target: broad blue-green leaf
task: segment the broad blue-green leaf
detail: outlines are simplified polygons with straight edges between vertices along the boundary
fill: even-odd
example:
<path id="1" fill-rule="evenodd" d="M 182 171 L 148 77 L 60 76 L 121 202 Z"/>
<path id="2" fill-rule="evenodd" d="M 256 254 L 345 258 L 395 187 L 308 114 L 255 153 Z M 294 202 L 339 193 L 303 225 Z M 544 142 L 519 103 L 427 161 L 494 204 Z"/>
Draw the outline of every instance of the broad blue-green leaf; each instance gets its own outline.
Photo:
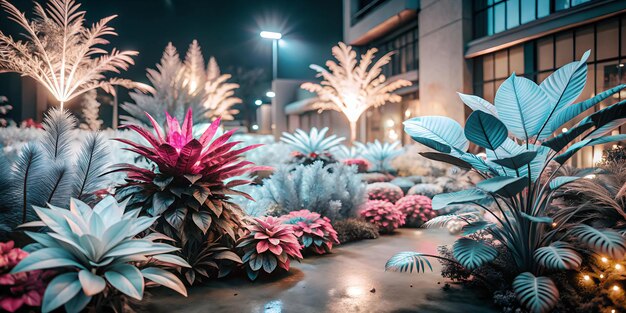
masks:
<path id="1" fill-rule="evenodd" d="M 454 155 L 460 154 L 453 150 L 466 151 L 469 145 L 469 143 L 463 134 L 463 129 L 456 121 L 448 117 L 434 116 L 426 116 L 424 117 L 417 117 L 404 121 L 404 131 L 408 134 L 415 140 L 445 154 L 445 149 L 441 146 L 447 146 L 454 149 L 450 152 Z M 421 142 L 422 138 L 427 140 Z M 435 146 L 433 142 L 439 143 Z"/>
<path id="2" fill-rule="evenodd" d="M 448 154 L 436 152 L 421 152 L 419 154 L 429 159 L 446 163 L 456 166 L 463 169 L 471 169 L 473 165 L 457 157 Z"/>
<path id="3" fill-rule="evenodd" d="M 178 229 L 182 226 L 188 211 L 189 210 L 185 207 L 179 207 L 174 210 L 172 210 L 168 212 L 164 215 L 166 220 L 174 229 Z"/>
<path id="4" fill-rule="evenodd" d="M 577 270 L 580 266 L 582 262 L 582 258 L 576 251 L 572 249 L 570 245 L 564 242 L 557 241 L 547 246 L 538 248 L 533 255 L 535 260 L 543 267 L 549 270 Z"/>
<path id="5" fill-rule="evenodd" d="M 162 191 L 173 181 L 174 177 L 172 176 L 161 175 L 157 175 L 153 180 L 154 185 L 156 185 Z"/>
<path id="6" fill-rule="evenodd" d="M 209 213 L 205 211 L 201 211 L 197 212 L 192 212 L 192 219 L 194 223 L 198 228 L 202 230 L 203 234 L 206 234 L 211 225 L 212 219 Z"/>
<path id="7" fill-rule="evenodd" d="M 187 291 L 182 281 L 174 274 L 162 269 L 153 267 L 149 267 L 141 270 L 142 275 L 147 279 L 152 281 L 163 286 L 171 289 L 181 294 L 186 297 L 187 295 Z"/>
<path id="8" fill-rule="evenodd" d="M 525 166 L 533 160 L 537 155 L 537 151 L 527 151 L 513 156 L 496 159 L 490 160 L 497 164 L 513 170 L 518 169 L 523 166 Z"/>
<path id="9" fill-rule="evenodd" d="M 144 282 L 142 273 L 135 266 L 126 264 L 119 264 L 105 272 L 105 276 L 108 282 L 116 289 L 130 297 L 138 300 L 142 300 L 144 289 Z"/>
<path id="10" fill-rule="evenodd" d="M 622 259 L 626 252 L 626 243 L 624 237 L 619 234 L 619 233 L 609 229 L 597 229 L 585 224 L 575 226 L 571 231 L 572 235 L 578 238 L 579 241 L 595 252 L 601 254 L 606 255 L 613 259 Z"/>
<path id="11" fill-rule="evenodd" d="M 523 307 L 532 313 L 543 313 L 550 312 L 558 302 L 559 294 L 558 288 L 550 278 L 546 277 L 535 277 L 531 272 L 526 272 L 517 276 L 513 281 L 512 288 Z"/>
<path id="12" fill-rule="evenodd" d="M 488 192 L 495 193 L 499 195 L 507 197 L 511 197 L 517 194 L 527 187 L 528 183 L 528 177 L 518 177 L 498 176 L 480 182 L 476 185 L 478 188 Z"/>
<path id="13" fill-rule="evenodd" d="M 41 269 L 47 269 L 64 267 L 69 266 L 73 266 L 84 269 L 83 265 L 79 263 L 73 255 L 61 248 L 43 248 L 30 254 L 12 269 L 11 273 L 15 273 Z"/>
<path id="14" fill-rule="evenodd" d="M 50 312 L 54 310 L 72 299 L 77 294 L 81 291 L 81 285 L 76 272 L 62 274 L 54 278 L 48 285 L 45 290 L 42 302 L 42 312 Z"/>
<path id="15" fill-rule="evenodd" d="M 465 203 L 477 201 L 484 199 L 488 195 L 480 190 L 474 188 L 468 189 L 450 193 L 446 193 L 435 195 L 432 200 L 432 210 L 439 210 L 444 208 L 449 205 Z"/>
<path id="16" fill-rule="evenodd" d="M 553 190 L 555 190 L 568 183 L 572 182 L 581 178 L 582 177 L 574 176 L 562 176 L 554 178 L 551 182 L 550 180 L 549 187 Z"/>
<path id="17" fill-rule="evenodd" d="M 548 97 L 543 90 L 532 81 L 523 77 L 517 77 L 513 73 L 508 79 L 503 82 L 496 93 L 495 100 L 495 106 L 497 110 L 499 120 L 503 122 L 511 133 L 516 137 L 526 141 L 538 134 L 542 126 L 547 119 L 551 109 Z"/>
<path id="18" fill-rule="evenodd" d="M 105 254 L 104 257 L 117 257 L 128 256 L 137 254 L 144 255 L 152 255 L 172 252 L 180 249 L 170 245 L 162 243 L 156 243 L 146 240 L 134 239 L 122 243 L 112 249 Z"/>
<path id="19" fill-rule="evenodd" d="M 590 121 L 583 124 L 579 124 L 556 136 L 542 143 L 542 145 L 548 147 L 556 152 L 560 151 L 578 137 L 594 126 L 592 122 Z"/>
<path id="20" fill-rule="evenodd" d="M 520 212 L 520 215 L 524 218 L 533 222 L 538 223 L 551 224 L 553 223 L 553 219 L 549 217 L 543 216 L 535 216 L 527 214 L 523 212 Z"/>
<path id="21" fill-rule="evenodd" d="M 267 273 L 272 273 L 277 266 L 278 263 L 275 256 L 271 255 L 269 255 L 264 259 L 263 266 L 263 270 Z"/>
<path id="22" fill-rule="evenodd" d="M 152 256 L 152 257 L 157 260 L 163 262 L 168 263 L 179 266 L 188 268 L 192 267 L 184 259 L 176 255 L 170 254 L 159 254 Z"/>
<path id="23" fill-rule="evenodd" d="M 495 248 L 482 242 L 466 238 L 460 238 L 453 244 L 453 255 L 457 261 L 459 261 L 467 270 L 473 270 L 495 259 L 498 253 Z"/>
<path id="24" fill-rule="evenodd" d="M 497 118 L 489 114 L 482 111 L 475 111 L 467 119 L 464 131 L 466 138 L 477 145 L 484 148 L 494 150 L 498 148 L 508 137 L 508 131 L 505 125 Z"/>
<path id="25" fill-rule="evenodd" d="M 79 291 L 74 297 L 67 302 L 65 303 L 64 308 L 67 313 L 77 313 L 82 312 L 89 303 L 91 301 L 92 297 L 86 295 L 81 291 Z"/>
<path id="26" fill-rule="evenodd" d="M 473 95 L 469 95 L 457 92 L 457 93 L 463 102 L 475 112 L 478 111 L 482 111 L 496 117 L 498 116 L 495 106 L 489 102 L 477 96 Z"/>
<path id="27" fill-rule="evenodd" d="M 152 207 L 149 213 L 153 216 L 157 216 L 162 214 L 173 204 L 175 200 L 175 196 L 169 192 L 164 191 L 162 192 L 158 192 L 153 195 L 152 202 Z"/>
<path id="28" fill-rule="evenodd" d="M 466 236 L 473 234 L 477 232 L 485 230 L 494 225 L 495 224 L 485 221 L 480 220 L 482 221 L 477 221 L 467 224 L 462 227 L 462 233 L 465 237 Z"/>
<path id="29" fill-rule="evenodd" d="M 559 163 L 563 164 L 577 152 L 584 147 L 591 146 L 608 143 L 618 141 L 622 141 L 626 140 L 626 134 L 616 135 L 603 137 L 592 139 L 586 139 L 576 143 L 569 147 L 566 151 L 561 154 L 556 156 L 553 160 Z"/>
<path id="30" fill-rule="evenodd" d="M 103 291 L 106 286 L 106 280 L 100 276 L 94 274 L 88 270 L 81 270 L 78 274 L 78 278 L 82 287 L 84 294 L 88 296 L 93 296 Z"/>
<path id="31" fill-rule="evenodd" d="M 422 253 L 406 251 L 398 253 L 390 258 L 385 265 L 385 270 L 395 271 L 402 272 L 413 272 L 414 270 L 418 273 L 421 272 L 425 272 L 425 264 L 432 272 L 432 267 L 430 263 Z"/>

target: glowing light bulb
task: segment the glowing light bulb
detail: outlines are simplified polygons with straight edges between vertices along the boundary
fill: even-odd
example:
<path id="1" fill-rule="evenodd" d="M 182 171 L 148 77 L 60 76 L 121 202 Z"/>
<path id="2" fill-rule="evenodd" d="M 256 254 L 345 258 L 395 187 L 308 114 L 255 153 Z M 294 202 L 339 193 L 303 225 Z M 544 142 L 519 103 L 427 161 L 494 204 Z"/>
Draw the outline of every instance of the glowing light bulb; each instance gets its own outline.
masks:
<path id="1" fill-rule="evenodd" d="M 621 270 L 622 267 L 621 264 L 615 264 L 615 269 L 617 270 Z"/>
<path id="2" fill-rule="evenodd" d="M 612 287 L 613 292 L 614 291 L 619 291 L 620 290 L 619 286 L 615 285 Z"/>
<path id="3" fill-rule="evenodd" d="M 561 132 L 562 131 L 564 133 L 568 131 L 568 128 L 564 128 L 566 127 L 562 128 Z"/>
<path id="4" fill-rule="evenodd" d="M 601 278 L 604 278 L 604 275 L 602 274 L 601 273 L 599 277 Z"/>
<path id="5" fill-rule="evenodd" d="M 258 130 L 259 128 L 259 126 L 255 124 L 253 125 L 252 126 L 253 131 L 254 130 Z"/>
<path id="6" fill-rule="evenodd" d="M 404 114 L 405 116 L 405 118 L 409 118 L 411 116 L 411 112 L 410 110 L 406 110 Z"/>
<path id="7" fill-rule="evenodd" d="M 556 223 L 552 223 L 552 227 L 557 227 L 558 224 Z"/>
<path id="8" fill-rule="evenodd" d="M 258 99 L 254 101 L 255 105 L 259 106 L 263 104 L 262 100 Z"/>
<path id="9" fill-rule="evenodd" d="M 613 310 L 612 308 L 611 313 L 615 313 L 616 312 L 614 308 Z"/>
<path id="10" fill-rule="evenodd" d="M 590 276 L 588 275 L 584 275 L 583 278 L 585 281 L 589 281 L 590 280 Z"/>
<path id="11" fill-rule="evenodd" d="M 389 127 L 394 127 L 395 125 L 395 121 L 391 119 L 388 119 L 386 122 L 386 126 Z"/>
<path id="12" fill-rule="evenodd" d="M 608 263 L 608 259 L 606 257 L 602 257 L 601 260 L 603 263 Z"/>

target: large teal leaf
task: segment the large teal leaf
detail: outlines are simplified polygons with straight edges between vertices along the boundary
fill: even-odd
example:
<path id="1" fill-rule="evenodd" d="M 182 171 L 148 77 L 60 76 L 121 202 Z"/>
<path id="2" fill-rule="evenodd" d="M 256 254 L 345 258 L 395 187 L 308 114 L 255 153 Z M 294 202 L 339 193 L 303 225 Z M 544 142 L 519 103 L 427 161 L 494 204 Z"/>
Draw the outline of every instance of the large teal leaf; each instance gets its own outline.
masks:
<path id="1" fill-rule="evenodd" d="M 467 119 L 464 132 L 467 139 L 479 146 L 488 149 L 495 150 L 508 138 L 508 131 L 505 125 L 497 118 L 489 114 L 482 111 L 474 111 Z"/>
<path id="2" fill-rule="evenodd" d="M 415 252 L 410 252 L 407 251 L 398 253 L 390 258 L 385 265 L 385 270 L 395 271 L 402 272 L 413 272 L 414 270 L 419 273 L 420 272 L 425 272 L 425 264 L 432 272 L 432 267 L 426 256 L 421 253 Z"/>
<path id="3" fill-rule="evenodd" d="M 559 188 L 564 185 L 579 179 L 582 177 L 574 176 L 561 176 L 555 178 L 550 181 L 549 185 L 550 189 L 555 190 Z"/>
<path id="4" fill-rule="evenodd" d="M 542 143 L 542 145 L 548 147 L 556 152 L 560 151 L 578 137 L 593 127 L 593 122 L 585 122 L 587 123 L 577 125 Z"/>
<path id="5" fill-rule="evenodd" d="M 538 134 L 544 123 L 548 117 L 551 109 L 548 97 L 542 89 L 532 81 L 523 77 L 518 77 L 513 74 L 501 84 L 497 92 L 495 98 L 495 105 L 498 113 L 498 117 L 506 126 L 509 131 L 516 137 L 526 141 Z"/>
<path id="6" fill-rule="evenodd" d="M 495 248 L 482 242 L 466 238 L 460 238 L 453 244 L 453 254 L 456 260 L 458 260 L 467 270 L 473 270 L 495 259 L 498 253 Z"/>
<path id="7" fill-rule="evenodd" d="M 186 297 L 187 295 L 187 291 L 183 283 L 177 276 L 172 273 L 162 269 L 154 267 L 149 267 L 141 270 L 142 275 L 147 279 L 152 281 L 163 286 L 171 289 L 181 294 Z"/>
<path id="8" fill-rule="evenodd" d="M 496 117 L 498 116 L 495 106 L 489 102 L 477 96 L 473 95 L 469 95 L 457 92 L 457 93 L 463 102 L 475 112 L 478 111 L 482 111 Z"/>
<path id="9" fill-rule="evenodd" d="M 477 221 L 467 224 L 462 227 L 462 235 L 467 236 L 475 233 L 481 231 L 488 229 L 494 225 L 495 224 L 485 221 L 480 220 L 482 221 Z"/>
<path id="10" fill-rule="evenodd" d="M 61 268 L 59 267 L 73 266 L 84 269 L 84 266 L 78 262 L 72 254 L 61 248 L 43 248 L 30 254 L 17 265 L 10 272 L 15 273 L 42 269 Z"/>
<path id="11" fill-rule="evenodd" d="M 550 312 L 555 305 L 557 304 L 559 296 L 559 292 L 554 282 L 549 277 L 535 277 L 531 272 L 526 272 L 517 276 L 513 281 L 512 288 L 523 307 L 532 313 L 543 313 Z"/>
<path id="12" fill-rule="evenodd" d="M 619 134 L 621 135 L 616 135 L 583 140 L 574 144 L 561 154 L 556 156 L 553 160 L 559 163 L 563 164 L 573 156 L 577 152 L 584 147 L 591 146 L 608 143 L 618 141 L 622 141 L 626 140 L 626 134 Z"/>
<path id="13" fill-rule="evenodd" d="M 549 217 L 545 216 L 540 216 L 530 215 L 523 212 L 520 212 L 520 215 L 524 218 L 535 223 L 551 224 L 553 223 L 553 219 Z"/>
<path id="14" fill-rule="evenodd" d="M 67 313 L 78 313 L 82 312 L 89 303 L 91 301 L 92 297 L 86 295 L 81 291 L 80 291 L 71 299 L 67 302 L 65 303 L 64 308 L 66 312 Z"/>
<path id="15" fill-rule="evenodd" d="M 482 172 L 492 173 L 495 171 L 490 165 L 485 162 L 485 160 L 471 153 L 465 153 L 460 156 L 461 157 L 459 158 L 468 163 L 475 169 Z"/>
<path id="16" fill-rule="evenodd" d="M 94 274 L 88 270 L 82 270 L 78 273 L 78 277 L 84 293 L 88 296 L 93 296 L 101 292 L 105 289 L 106 285 L 106 281 L 100 276 Z"/>
<path id="17" fill-rule="evenodd" d="M 596 253 L 606 255 L 614 259 L 622 259 L 626 252 L 626 243 L 624 238 L 618 232 L 608 229 L 597 229 L 585 224 L 577 225 L 571 230 L 571 234 L 577 238 L 582 243 Z"/>
<path id="18" fill-rule="evenodd" d="M 424 117 L 417 117 L 404 121 L 404 126 L 405 132 L 411 136 L 414 140 L 438 151 L 446 153 L 445 146 L 452 148 L 452 154 L 456 155 L 460 154 L 456 150 L 465 152 L 470 144 L 463 134 L 463 129 L 456 121 L 448 117 L 434 116 L 426 116 Z"/>
<path id="19" fill-rule="evenodd" d="M 465 203 L 479 201 L 484 199 L 488 195 L 483 192 L 475 188 L 454 192 L 439 194 L 434 196 L 432 200 L 432 210 L 439 210 L 444 208 L 449 205 Z"/>
<path id="20" fill-rule="evenodd" d="M 523 166 L 525 166 L 532 161 L 537 155 L 537 151 L 526 151 L 519 154 L 513 156 L 490 160 L 497 164 L 513 170 L 518 169 Z"/>
<path id="21" fill-rule="evenodd" d="M 75 296 L 81 291 L 81 285 L 76 272 L 62 274 L 54 278 L 48 285 L 45 290 L 42 302 L 42 313 L 50 312 L 71 300 Z"/>
<path id="22" fill-rule="evenodd" d="M 502 176 L 498 176 L 480 182 L 476 185 L 479 189 L 496 194 L 507 197 L 511 197 L 517 194 L 527 187 L 528 183 L 528 177 L 516 177 Z"/>
<path id="23" fill-rule="evenodd" d="M 115 288 L 126 295 L 137 300 L 142 300 L 144 289 L 144 281 L 142 273 L 135 266 L 127 264 L 119 264 L 108 270 L 105 274 L 107 281 Z"/>
<path id="24" fill-rule="evenodd" d="M 445 153 L 433 152 L 421 152 L 419 154 L 429 159 L 446 163 L 456 166 L 463 169 L 471 169 L 473 165 L 459 158 Z"/>
<path id="25" fill-rule="evenodd" d="M 534 253 L 534 259 L 543 267 L 550 270 L 577 270 L 580 266 L 582 262 L 582 257 L 566 243 L 558 241 L 547 246 L 538 248 Z"/>

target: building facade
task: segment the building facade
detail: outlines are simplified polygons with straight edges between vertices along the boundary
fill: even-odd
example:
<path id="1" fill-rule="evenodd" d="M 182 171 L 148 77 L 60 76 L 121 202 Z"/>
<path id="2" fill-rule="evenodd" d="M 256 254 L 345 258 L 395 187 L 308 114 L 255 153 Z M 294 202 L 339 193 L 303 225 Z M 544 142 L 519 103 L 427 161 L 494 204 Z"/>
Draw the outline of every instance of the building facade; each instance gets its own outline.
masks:
<path id="1" fill-rule="evenodd" d="M 392 50 L 396 51 L 392 62 L 385 70 L 385 75 L 391 79 L 402 78 L 411 80 L 415 85 L 399 92 L 404 97 L 401 104 L 389 104 L 369 111 L 361 118 L 358 139 L 362 141 L 377 139 L 410 141 L 402 133 L 401 122 L 409 117 L 427 115 L 445 115 L 463 124 L 470 112 L 458 98 L 456 92 L 471 93 L 492 101 L 499 85 L 513 72 L 539 83 L 557 68 L 580 58 L 585 51 L 590 50 L 587 84 L 580 101 L 609 88 L 626 82 L 626 1 L 614 0 L 369 0 L 344 0 L 344 41 L 361 49 L 376 47 L 383 53 Z M 302 128 L 313 126 L 331 126 L 340 134 L 347 134 L 347 121 L 340 122 L 342 117 L 334 112 L 319 114 L 309 109 L 301 100 L 297 110 L 286 110 L 288 118 L 287 129 Z M 589 166 L 600 157 L 603 150 L 610 147 L 585 148 L 575 161 L 579 166 Z M 618 99 L 610 99 L 609 104 L 626 97 L 626 93 L 622 93 Z M 625 126 L 616 131 L 626 132 Z"/>

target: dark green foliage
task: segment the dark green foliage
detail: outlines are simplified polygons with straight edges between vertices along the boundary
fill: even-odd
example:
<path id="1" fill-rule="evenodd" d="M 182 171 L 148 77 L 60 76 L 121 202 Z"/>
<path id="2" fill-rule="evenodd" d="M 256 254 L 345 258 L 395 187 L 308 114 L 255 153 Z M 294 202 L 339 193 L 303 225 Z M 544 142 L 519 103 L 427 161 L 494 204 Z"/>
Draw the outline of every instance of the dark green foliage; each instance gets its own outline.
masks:
<path id="1" fill-rule="evenodd" d="M 350 219 L 339 220 L 332 223 L 333 226 L 337 232 L 338 238 L 342 244 L 355 241 L 359 241 L 365 239 L 375 239 L 379 237 L 378 228 L 374 225 L 365 221 L 358 219 L 352 218 L 348 218 Z"/>

